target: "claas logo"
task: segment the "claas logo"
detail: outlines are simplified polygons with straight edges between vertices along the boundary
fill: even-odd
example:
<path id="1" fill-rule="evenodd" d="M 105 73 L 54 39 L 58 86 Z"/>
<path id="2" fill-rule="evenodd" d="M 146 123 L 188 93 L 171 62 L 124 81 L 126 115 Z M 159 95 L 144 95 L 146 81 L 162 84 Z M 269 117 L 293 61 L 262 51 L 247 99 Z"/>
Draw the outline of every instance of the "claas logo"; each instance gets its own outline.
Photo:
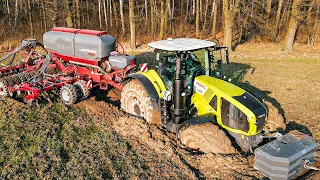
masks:
<path id="1" fill-rule="evenodd" d="M 207 87 L 201 83 L 197 81 L 196 84 L 196 85 L 202 87 L 200 88 L 206 89 Z"/>

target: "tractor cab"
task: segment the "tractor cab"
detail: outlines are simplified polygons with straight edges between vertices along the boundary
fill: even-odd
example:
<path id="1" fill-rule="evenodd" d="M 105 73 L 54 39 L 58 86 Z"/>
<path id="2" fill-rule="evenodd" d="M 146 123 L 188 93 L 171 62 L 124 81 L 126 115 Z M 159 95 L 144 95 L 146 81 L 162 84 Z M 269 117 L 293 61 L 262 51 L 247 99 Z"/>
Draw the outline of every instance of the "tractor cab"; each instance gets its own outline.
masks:
<path id="1" fill-rule="evenodd" d="M 163 80 L 165 85 L 168 90 L 172 92 L 173 88 L 173 83 L 175 75 L 178 70 L 185 77 L 184 84 L 190 94 L 192 94 L 193 90 L 193 84 L 195 77 L 202 75 L 206 75 L 220 78 L 222 75 L 221 70 L 221 66 L 223 59 L 227 65 L 228 61 L 228 52 L 226 47 L 222 47 L 218 46 L 213 42 L 203 40 L 184 38 L 178 39 L 171 39 L 149 43 L 149 46 L 155 48 L 156 55 L 155 62 L 156 70 Z M 223 53 L 227 56 L 222 57 Z M 186 45 L 184 44 L 189 43 Z"/>

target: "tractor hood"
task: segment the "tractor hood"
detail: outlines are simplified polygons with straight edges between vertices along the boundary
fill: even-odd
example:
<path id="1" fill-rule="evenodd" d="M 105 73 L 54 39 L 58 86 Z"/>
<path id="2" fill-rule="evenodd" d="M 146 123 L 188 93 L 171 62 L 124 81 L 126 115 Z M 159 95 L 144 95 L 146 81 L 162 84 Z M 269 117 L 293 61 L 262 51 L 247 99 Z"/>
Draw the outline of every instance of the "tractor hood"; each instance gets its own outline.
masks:
<path id="1" fill-rule="evenodd" d="M 241 88 L 221 79 L 203 75 L 195 78 L 194 88 L 194 92 L 199 94 L 203 96 L 208 102 L 216 95 L 221 97 L 225 99 L 234 105 L 248 116 L 249 120 L 254 122 L 257 127 L 256 132 L 260 132 L 264 126 L 266 121 L 267 114 L 267 110 L 265 106 L 257 99 L 252 95 Z"/>

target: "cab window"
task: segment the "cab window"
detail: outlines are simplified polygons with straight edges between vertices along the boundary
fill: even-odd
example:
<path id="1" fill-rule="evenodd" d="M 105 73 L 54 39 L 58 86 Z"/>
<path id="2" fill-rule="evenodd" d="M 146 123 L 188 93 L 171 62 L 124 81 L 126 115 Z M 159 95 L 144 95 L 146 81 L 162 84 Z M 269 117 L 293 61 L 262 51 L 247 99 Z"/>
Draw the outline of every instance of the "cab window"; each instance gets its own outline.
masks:
<path id="1" fill-rule="evenodd" d="M 225 99 L 223 98 L 221 98 L 222 105 L 221 106 L 221 112 L 222 124 L 229 127 L 233 129 L 240 130 L 247 132 L 249 131 L 249 123 L 245 114 L 235 106 Z"/>

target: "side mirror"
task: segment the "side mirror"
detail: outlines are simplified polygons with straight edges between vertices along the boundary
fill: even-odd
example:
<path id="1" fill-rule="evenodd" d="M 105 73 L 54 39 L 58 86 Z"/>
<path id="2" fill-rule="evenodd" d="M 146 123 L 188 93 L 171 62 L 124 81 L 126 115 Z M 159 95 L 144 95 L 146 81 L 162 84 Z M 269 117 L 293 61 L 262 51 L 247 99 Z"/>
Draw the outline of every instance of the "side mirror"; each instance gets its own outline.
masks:
<path id="1" fill-rule="evenodd" d="M 226 64 L 229 64 L 229 56 L 228 49 L 225 49 L 224 56 L 224 58 L 226 62 Z"/>
<path id="2" fill-rule="evenodd" d="M 208 56 L 210 57 L 210 62 L 214 62 L 215 58 L 213 55 Z"/>

